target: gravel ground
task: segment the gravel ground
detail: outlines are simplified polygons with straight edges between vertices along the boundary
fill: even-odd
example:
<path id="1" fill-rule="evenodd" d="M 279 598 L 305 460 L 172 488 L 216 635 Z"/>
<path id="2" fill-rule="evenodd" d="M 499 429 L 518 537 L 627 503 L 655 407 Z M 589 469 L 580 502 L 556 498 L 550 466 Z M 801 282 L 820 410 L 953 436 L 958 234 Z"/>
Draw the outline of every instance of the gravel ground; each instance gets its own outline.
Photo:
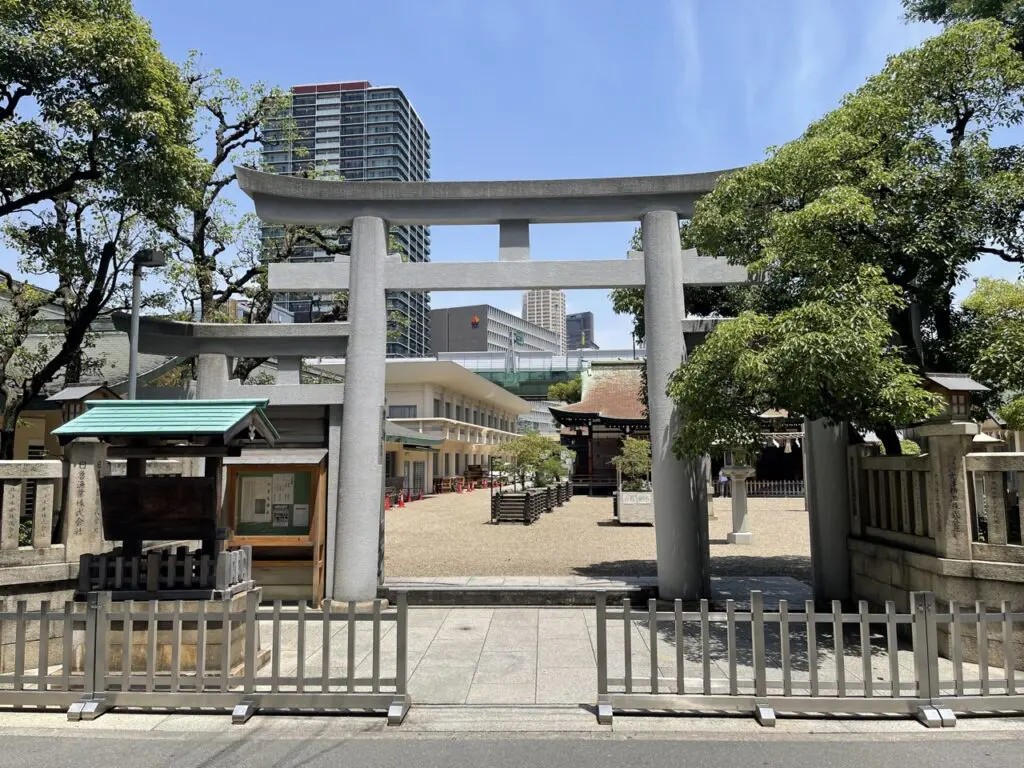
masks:
<path id="1" fill-rule="evenodd" d="M 385 573 L 390 577 L 463 576 L 541 576 L 575 575 L 598 576 L 655 576 L 655 539 L 653 526 L 620 526 L 612 520 L 612 499 L 577 497 L 531 525 L 489 524 L 489 492 L 477 490 L 471 493 L 441 495 L 389 510 L 386 514 Z M 751 499 L 749 521 L 755 539 L 752 545 L 728 545 L 725 536 L 731 529 L 729 500 L 714 500 L 715 518 L 710 521 L 712 569 L 715 576 L 789 576 L 810 583 L 808 518 L 801 498 L 793 499 Z"/>

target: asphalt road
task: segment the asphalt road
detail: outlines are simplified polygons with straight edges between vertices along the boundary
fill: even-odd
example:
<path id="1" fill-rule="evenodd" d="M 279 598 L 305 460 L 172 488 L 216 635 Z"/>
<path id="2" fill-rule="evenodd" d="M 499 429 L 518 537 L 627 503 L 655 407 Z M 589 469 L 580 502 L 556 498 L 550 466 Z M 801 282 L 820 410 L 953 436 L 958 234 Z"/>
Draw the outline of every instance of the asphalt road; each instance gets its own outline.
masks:
<path id="1" fill-rule="evenodd" d="M 730 740 L 668 739 L 660 737 L 582 736 L 481 738 L 470 736 L 356 736 L 348 739 L 305 733 L 301 739 L 278 733 L 272 739 L 253 735 L 197 732 L 166 734 L 83 730 L 24 734 L 0 733 L 0 765 L 39 768 L 113 768 L 117 766 L 195 768 L 262 766 L 316 768 L 323 766 L 370 766 L 414 768 L 573 768 L 578 765 L 587 768 L 718 768 L 780 766 L 791 768 L 963 768 L 974 764 L 992 768 L 1019 768 L 1024 762 L 1024 738 L 1019 734 L 986 734 L 977 739 L 929 732 L 911 737 L 886 735 L 841 737 L 804 736 Z"/>

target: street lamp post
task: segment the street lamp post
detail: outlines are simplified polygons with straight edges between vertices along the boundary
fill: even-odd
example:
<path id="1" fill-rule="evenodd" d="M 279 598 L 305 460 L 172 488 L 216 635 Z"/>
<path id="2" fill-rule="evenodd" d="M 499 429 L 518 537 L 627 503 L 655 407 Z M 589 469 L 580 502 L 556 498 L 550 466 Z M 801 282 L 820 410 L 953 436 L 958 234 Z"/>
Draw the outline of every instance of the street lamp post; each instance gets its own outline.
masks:
<path id="1" fill-rule="evenodd" d="M 138 364 L 138 344 L 140 313 L 141 277 L 143 268 L 164 266 L 166 259 L 164 252 L 158 249 L 144 248 L 133 255 L 132 288 L 132 303 L 130 333 L 130 347 L 128 393 L 128 400 L 136 400 Z"/>

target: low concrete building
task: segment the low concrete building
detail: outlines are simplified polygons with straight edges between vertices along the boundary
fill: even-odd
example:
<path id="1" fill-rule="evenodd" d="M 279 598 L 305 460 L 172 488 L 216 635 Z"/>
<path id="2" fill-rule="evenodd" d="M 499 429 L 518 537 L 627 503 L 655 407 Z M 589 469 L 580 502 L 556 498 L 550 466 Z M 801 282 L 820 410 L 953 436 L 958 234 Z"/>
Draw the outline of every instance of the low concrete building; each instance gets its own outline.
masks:
<path id="1" fill-rule="evenodd" d="M 515 437 L 518 416 L 531 412 L 530 403 L 454 362 L 423 359 L 390 359 L 385 366 L 385 393 L 388 422 L 431 438 L 441 438 L 442 442 L 429 457 L 391 439 L 386 442 L 385 476 L 405 478 L 405 488 L 430 492 L 434 486 L 434 479 L 462 474 L 469 465 L 487 465 L 490 456 L 498 454 L 502 445 Z M 316 368 L 344 376 L 345 360 L 320 359 L 314 362 Z"/>

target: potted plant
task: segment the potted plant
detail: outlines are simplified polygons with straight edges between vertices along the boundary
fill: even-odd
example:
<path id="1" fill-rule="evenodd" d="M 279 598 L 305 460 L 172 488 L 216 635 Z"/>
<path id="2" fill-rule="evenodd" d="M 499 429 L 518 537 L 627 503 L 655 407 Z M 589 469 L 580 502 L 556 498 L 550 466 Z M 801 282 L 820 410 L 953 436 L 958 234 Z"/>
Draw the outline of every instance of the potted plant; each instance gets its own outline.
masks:
<path id="1" fill-rule="evenodd" d="M 617 490 L 615 494 L 614 515 L 620 524 L 629 523 L 654 524 L 654 507 L 651 480 L 651 446 L 648 440 L 638 438 L 628 437 L 623 440 L 620 455 L 612 459 L 617 471 Z"/>

